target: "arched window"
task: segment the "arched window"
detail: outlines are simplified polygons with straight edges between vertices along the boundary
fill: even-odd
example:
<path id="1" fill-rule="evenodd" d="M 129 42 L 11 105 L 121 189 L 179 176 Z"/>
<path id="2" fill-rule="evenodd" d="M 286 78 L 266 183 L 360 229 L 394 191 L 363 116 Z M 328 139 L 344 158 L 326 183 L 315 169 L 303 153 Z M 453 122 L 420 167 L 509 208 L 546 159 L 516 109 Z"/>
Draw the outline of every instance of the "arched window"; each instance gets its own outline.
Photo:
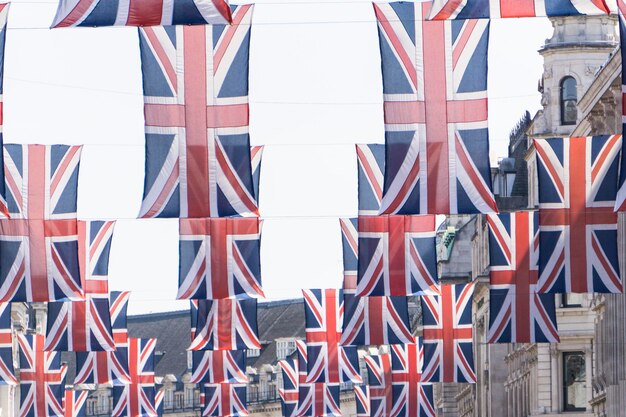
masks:
<path id="1" fill-rule="evenodd" d="M 572 125 L 576 124 L 577 118 L 577 88 L 576 81 L 572 76 L 568 76 L 562 79 L 560 87 L 560 98 L 561 120 L 561 125 Z"/>

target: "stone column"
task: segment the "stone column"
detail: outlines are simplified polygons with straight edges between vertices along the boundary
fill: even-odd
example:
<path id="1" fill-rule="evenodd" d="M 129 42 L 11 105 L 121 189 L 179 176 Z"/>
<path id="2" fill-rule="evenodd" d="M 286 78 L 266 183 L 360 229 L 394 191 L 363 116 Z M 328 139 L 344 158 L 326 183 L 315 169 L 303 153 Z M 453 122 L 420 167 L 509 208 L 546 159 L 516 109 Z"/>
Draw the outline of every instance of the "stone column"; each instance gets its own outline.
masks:
<path id="1" fill-rule="evenodd" d="M 551 412 L 555 413 L 560 410 L 559 399 L 560 397 L 558 388 L 559 384 L 558 359 L 559 353 L 555 346 L 550 346 L 551 366 Z"/>
<path id="2" fill-rule="evenodd" d="M 592 383 L 593 377 L 592 349 L 590 341 L 585 348 L 585 358 L 586 386 L 586 395 L 587 401 L 586 410 L 589 412 L 593 411 L 590 402 L 593 397 Z"/>

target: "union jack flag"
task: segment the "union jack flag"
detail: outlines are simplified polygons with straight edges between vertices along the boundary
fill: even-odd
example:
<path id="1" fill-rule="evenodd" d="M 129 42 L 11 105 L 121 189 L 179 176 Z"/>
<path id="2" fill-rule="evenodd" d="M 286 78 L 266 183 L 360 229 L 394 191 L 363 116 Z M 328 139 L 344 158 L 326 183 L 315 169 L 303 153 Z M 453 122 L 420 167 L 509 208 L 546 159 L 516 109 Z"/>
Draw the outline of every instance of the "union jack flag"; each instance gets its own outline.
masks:
<path id="1" fill-rule="evenodd" d="M 115 222 L 111 221 L 78 221 L 78 250 L 82 285 L 86 295 L 86 300 L 70 302 L 54 302 L 49 304 L 48 311 L 46 342 L 45 350 L 72 351 L 111 351 L 115 350 L 110 321 L 110 312 L 108 296 L 108 262 L 113 230 Z"/>
<path id="2" fill-rule="evenodd" d="M 378 345 L 387 344 L 408 343 L 413 339 L 410 329 L 407 301 L 407 297 L 358 297 L 354 295 L 355 281 L 351 282 L 344 282 L 344 289 L 345 309 L 342 334 L 340 344 L 346 346 Z M 351 289 L 347 288 L 352 284 Z"/>
<path id="3" fill-rule="evenodd" d="M 211 299 L 265 297 L 261 286 L 260 267 L 260 220 L 256 218 L 206 218 L 204 219 L 179 219 L 180 239 L 179 248 L 180 254 L 178 299 Z"/>
<path id="4" fill-rule="evenodd" d="M 108 0 L 60 0 L 54 20 L 51 28 L 85 26 L 85 27 L 108 26 L 160 26 L 228 23 L 232 20 L 227 0 L 194 0 L 190 2 L 179 0 L 167 0 L 163 1 L 151 0 L 122 0 L 118 1 Z"/>
<path id="5" fill-rule="evenodd" d="M 78 246 L 81 277 L 81 281 L 85 294 L 95 298 L 108 300 L 109 295 L 108 278 L 109 257 L 115 223 L 115 221 L 78 221 Z"/>
<path id="6" fill-rule="evenodd" d="M 340 407 L 340 384 L 313 383 L 311 384 L 300 384 L 298 393 L 299 399 L 297 417 L 341 417 L 342 413 Z"/>
<path id="7" fill-rule="evenodd" d="M 383 85 L 386 141 L 384 186 L 380 214 L 445 214 L 495 212 L 497 208 L 492 192 L 489 159 L 485 157 L 489 152 L 487 121 L 487 58 L 489 31 L 489 20 L 468 20 L 463 22 L 435 21 L 423 21 L 430 3 L 399 2 L 395 3 L 375 3 L 374 7 L 378 23 L 383 70 Z"/>
<path id="8" fill-rule="evenodd" d="M 298 359 L 292 365 L 294 369 L 298 367 L 297 380 L 293 374 L 289 377 L 298 382 L 294 389 L 297 389 L 297 393 L 294 393 L 290 398 L 298 400 L 296 415 L 298 417 L 337 416 L 341 416 L 339 397 L 340 388 L 340 384 L 312 383 L 306 383 L 308 366 L 308 359 L 307 346 L 305 342 L 301 340 L 296 340 L 297 355 Z M 293 370 L 288 371 L 293 373 Z"/>
<path id="9" fill-rule="evenodd" d="M 111 351 L 116 350 L 111 328 L 108 299 L 89 299 L 85 301 L 67 302 L 52 302 L 48 304 L 48 314 L 45 351 Z"/>
<path id="10" fill-rule="evenodd" d="M 471 284 L 441 285 L 441 295 L 430 295 L 421 297 L 421 302 L 423 318 L 423 333 L 424 355 L 422 382 L 461 382 L 476 383 L 473 361 L 472 300 L 475 285 Z"/>
<path id="11" fill-rule="evenodd" d="M 414 343 L 402 345 L 392 345 L 390 350 L 392 366 L 393 402 L 393 407 L 391 415 L 395 417 L 435 417 L 436 413 L 434 405 L 433 388 L 432 384 L 426 384 L 422 382 L 423 350 L 420 339 L 416 338 Z"/>
<path id="12" fill-rule="evenodd" d="M 539 231 L 538 212 L 520 212 L 497 215 L 493 214 L 487 215 L 489 227 L 490 277 L 490 319 L 487 343 L 554 343 L 559 342 L 554 294 L 537 294 L 539 246 Z"/>
<path id="13" fill-rule="evenodd" d="M 303 291 L 305 303 L 306 332 L 308 365 L 306 383 L 337 383 L 344 382 L 363 383 L 359 372 L 358 353 L 356 347 L 343 347 L 339 345 L 341 337 L 344 304 L 342 291 L 335 289 L 312 289 Z"/>
<path id="14" fill-rule="evenodd" d="M 611 13 L 605 0 L 560 0 L 556 1 L 546 0 L 433 0 L 429 18 L 433 20 L 456 19 L 499 18 L 542 17 L 570 16 L 581 15 L 598 15 Z"/>
<path id="15" fill-rule="evenodd" d="M 140 29 L 146 129 L 146 170 L 143 200 L 140 217 L 175 217 L 186 218 L 258 216 L 248 129 L 249 120 L 248 101 L 248 54 L 253 5 L 242 5 L 233 9 L 233 25 L 157 27 Z"/>
<path id="16" fill-rule="evenodd" d="M 261 348 L 257 327 L 257 299 L 242 300 L 221 299 L 219 300 L 198 300 L 198 304 L 195 337 L 188 350 L 230 350 L 257 349 Z"/>
<path id="17" fill-rule="evenodd" d="M 64 397 L 63 399 L 64 417 L 86 417 L 86 409 L 85 405 L 90 391 L 76 391 L 73 389 L 65 389 Z"/>
<path id="18" fill-rule="evenodd" d="M 0 301 L 20 301 L 35 302 L 85 299 L 80 278 L 78 254 L 78 236 L 76 215 L 77 185 L 81 146 L 54 145 L 50 146 L 9 144 L 4 146 L 5 180 L 7 188 L 7 200 L 11 220 L 0 220 Z"/>
<path id="19" fill-rule="evenodd" d="M 626 211 L 626 168 L 626 157 L 625 140 L 622 144 L 621 160 L 620 167 L 619 189 L 616 196 L 615 211 Z M 620 37 L 620 41 L 622 46 L 620 49 L 621 52 L 622 62 L 626 62 L 626 2 L 623 0 L 617 0 Z M 626 65 L 622 65 L 622 103 L 626 103 Z M 622 132 L 626 132 L 626 105 L 622 104 Z"/>
<path id="20" fill-rule="evenodd" d="M 343 268 L 344 282 L 352 282 L 353 287 L 344 285 L 344 302 L 347 288 L 349 293 L 354 294 L 354 289 L 356 288 L 358 264 L 358 233 L 357 229 L 358 225 L 358 220 L 355 218 L 341 218 L 340 223 L 342 238 L 343 260 Z M 352 287 L 352 291 L 348 290 Z"/>
<path id="21" fill-rule="evenodd" d="M 0 4 L 0 149 L 2 148 L 3 140 L 3 89 L 4 67 L 4 60 L 6 36 L 6 29 L 10 3 Z M 0 169 L 0 218 L 5 217 L 9 217 L 9 214 L 5 194 L 5 190 L 4 169 Z M 3 152 L 0 152 L 0 167 L 4 167 L 3 156 Z"/>
<path id="22" fill-rule="evenodd" d="M 365 385 L 355 385 L 354 388 L 355 392 L 356 412 L 356 417 L 370 417 L 370 401 L 369 386 Z"/>
<path id="23" fill-rule="evenodd" d="M 391 417 L 394 404 L 393 397 L 392 366 L 390 354 L 382 354 L 380 355 L 366 355 L 364 358 L 368 372 L 370 404 L 370 417 Z"/>
<path id="24" fill-rule="evenodd" d="M 221 384 L 206 384 L 203 386 L 204 398 L 204 407 L 202 413 L 202 417 L 243 417 L 249 415 L 246 402 L 247 394 L 247 384 L 233 384 L 223 383 Z"/>
<path id="25" fill-rule="evenodd" d="M 111 324 L 116 350 L 113 352 L 102 351 L 98 352 L 76 352 L 77 370 L 74 384 L 103 385 L 107 385 L 122 386 L 130 383 L 130 378 L 128 364 L 128 342 L 127 319 L 127 308 L 130 295 L 128 291 L 123 292 L 116 291 L 111 292 L 110 305 L 110 310 Z"/>
<path id="26" fill-rule="evenodd" d="M 12 331 L 11 308 L 11 303 L 0 303 L 0 385 L 17 385 L 18 382 L 15 376 L 13 364 L 13 340 Z"/>
<path id="27" fill-rule="evenodd" d="M 619 271 L 617 244 L 617 214 L 613 212 L 617 190 L 619 157 L 622 139 L 621 135 L 544 139 L 535 141 L 537 156 L 539 195 L 539 249 L 539 268 L 538 293 L 623 293 L 623 287 Z"/>
<path id="28" fill-rule="evenodd" d="M 358 281 L 356 295 L 361 296 L 401 296 L 431 294 L 436 293 L 438 284 L 435 233 L 435 215 L 425 216 L 361 216 L 358 220 Z"/>
<path id="29" fill-rule="evenodd" d="M 296 359 L 287 358 L 278 362 L 282 372 L 283 388 L 279 389 L 279 394 L 281 398 L 282 417 L 296 417 L 297 415 L 299 388 L 299 367 L 298 360 Z"/>
<path id="30" fill-rule="evenodd" d="M 154 351 L 156 344 L 156 339 L 147 339 L 129 338 L 128 343 L 128 356 L 130 375 L 130 384 L 126 386 L 113 386 L 114 406 L 112 412 L 112 417 L 158 417 L 154 405 L 155 388 L 154 369 Z"/>
<path id="31" fill-rule="evenodd" d="M 250 152 L 251 150 L 251 166 L 253 185 L 254 195 L 256 196 L 257 204 L 259 203 L 260 195 L 260 178 L 262 158 L 264 146 L 252 146 Z"/>
<path id="32" fill-rule="evenodd" d="M 247 383 L 248 379 L 245 372 L 246 368 L 246 356 L 244 350 L 229 351 L 223 350 L 221 351 L 196 351 L 192 352 L 192 373 L 190 383 L 206 383 L 210 384 L 233 383 Z"/>
<path id="33" fill-rule="evenodd" d="M 364 145 L 356 144 L 358 172 L 358 207 L 360 216 L 369 215 L 377 215 L 380 210 L 383 191 L 385 160 L 385 149 L 384 145 L 376 144 Z"/>
<path id="34" fill-rule="evenodd" d="M 57 352 L 44 352 L 44 335 L 30 335 L 18 334 L 18 341 L 20 348 L 20 404 L 19 417 L 56 417 L 64 415 L 63 406 L 64 384 L 67 367 L 61 364 L 61 354 Z"/>
<path id="35" fill-rule="evenodd" d="M 163 415 L 163 403 L 164 395 L 165 391 L 162 389 L 155 394 L 154 400 L 155 408 L 158 417 L 162 417 Z"/>

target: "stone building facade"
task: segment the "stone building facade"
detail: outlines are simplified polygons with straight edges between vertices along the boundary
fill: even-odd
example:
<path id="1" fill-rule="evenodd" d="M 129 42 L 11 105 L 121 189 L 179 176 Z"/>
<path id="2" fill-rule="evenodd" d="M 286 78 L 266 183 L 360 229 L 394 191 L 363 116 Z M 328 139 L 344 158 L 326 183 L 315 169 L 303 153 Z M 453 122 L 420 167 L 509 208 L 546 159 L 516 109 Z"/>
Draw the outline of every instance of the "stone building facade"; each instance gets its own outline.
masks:
<path id="1" fill-rule="evenodd" d="M 473 309 L 477 384 L 442 387 L 438 392 L 439 416 L 497 416 L 520 417 L 535 415 L 557 416 L 563 414 L 582 417 L 626 417 L 626 301 L 624 295 L 574 294 L 556 296 L 557 318 L 561 342 L 557 344 L 530 344 L 486 345 L 484 341 L 488 320 L 488 257 L 487 234 L 484 216 L 477 216 L 472 239 L 472 257 L 471 278 L 476 284 Z M 538 207 L 536 160 L 535 150 L 529 137 L 578 136 L 621 133 L 621 65 L 615 17 L 598 17 L 576 17 L 551 19 L 555 31 L 539 52 L 544 58 L 544 72 L 539 84 L 543 108 L 530 120 L 526 115 L 511 134 L 508 158 L 502 159 L 494 172 L 494 182 L 498 207 L 503 211 L 527 208 L 534 209 Z M 621 215 L 618 228 L 620 263 L 624 276 L 626 223 Z M 517 176 L 525 179 L 527 187 L 520 187 Z"/>

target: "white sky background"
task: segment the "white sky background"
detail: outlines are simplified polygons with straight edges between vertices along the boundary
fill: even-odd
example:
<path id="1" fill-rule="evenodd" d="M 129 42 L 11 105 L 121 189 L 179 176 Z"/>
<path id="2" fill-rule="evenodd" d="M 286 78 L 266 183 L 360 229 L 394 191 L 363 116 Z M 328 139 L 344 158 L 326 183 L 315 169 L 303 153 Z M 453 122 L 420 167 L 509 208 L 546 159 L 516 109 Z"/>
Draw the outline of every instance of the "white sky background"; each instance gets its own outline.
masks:
<path id="1" fill-rule="evenodd" d="M 381 76 L 377 31 L 370 1 L 339 1 L 259 0 L 254 14 L 250 64 L 251 144 L 267 144 L 262 163 L 260 209 L 264 220 L 262 246 L 262 281 L 268 299 L 301 297 L 300 288 L 340 287 L 342 278 L 342 252 L 338 218 L 357 215 L 356 158 L 353 143 L 384 143 Z M 110 287 L 114 290 L 128 289 L 133 291 L 128 312 L 132 314 L 188 308 L 188 301 L 175 301 L 178 279 L 178 220 L 135 220 L 142 197 L 144 163 L 143 109 L 137 28 L 62 29 L 48 30 L 57 5 L 51 0 L 14 1 L 11 6 L 5 63 L 4 114 L 4 143 L 84 144 L 79 183 L 79 219 L 118 219 L 110 261 Z M 543 64 L 537 51 L 552 31 L 547 18 L 492 20 L 489 68 L 489 106 L 492 164 L 507 153 L 508 133 L 527 109 L 533 114 L 540 107 L 537 86 Z"/>

